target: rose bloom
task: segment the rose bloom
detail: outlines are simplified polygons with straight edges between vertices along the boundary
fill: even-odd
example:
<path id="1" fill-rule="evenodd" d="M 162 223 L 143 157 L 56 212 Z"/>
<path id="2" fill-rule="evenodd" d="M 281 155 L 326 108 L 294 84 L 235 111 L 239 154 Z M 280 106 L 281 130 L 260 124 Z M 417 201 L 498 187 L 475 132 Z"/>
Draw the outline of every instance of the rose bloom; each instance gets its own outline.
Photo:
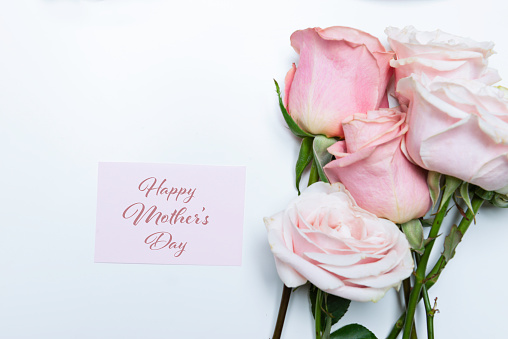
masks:
<path id="1" fill-rule="evenodd" d="M 401 144 L 408 129 L 405 119 L 407 115 L 391 108 L 390 110 L 372 111 L 352 115 L 343 121 L 345 140 L 336 143 L 328 148 L 328 152 L 334 155 L 336 159 L 325 166 L 324 170 L 330 182 L 342 182 L 355 199 L 359 206 L 376 215 L 390 220 L 397 223 L 403 223 L 424 216 L 431 206 L 430 194 L 427 184 L 427 172 L 409 161 L 401 150 Z"/>
<path id="2" fill-rule="evenodd" d="M 391 60 L 391 66 L 395 68 L 396 81 L 411 75 L 412 73 L 419 74 L 425 73 L 431 79 L 438 76 L 456 79 L 476 79 L 486 84 L 492 84 L 500 80 L 497 71 L 488 67 L 487 58 L 493 54 L 494 42 L 479 42 L 466 38 L 455 36 L 438 30 L 430 32 L 421 32 L 410 26 L 401 29 L 390 27 L 385 30 L 390 44 L 397 56 L 397 60 Z"/>
<path id="3" fill-rule="evenodd" d="M 279 276 L 286 286 L 295 287 L 305 284 L 307 280 L 325 292 L 356 301 L 377 301 L 392 287 L 398 288 L 402 280 L 408 277 L 413 272 L 413 263 L 408 242 L 405 236 L 394 223 L 385 219 L 381 219 L 359 207 L 340 182 L 332 185 L 319 182 L 310 186 L 283 211 L 269 218 L 264 218 L 268 233 L 268 240 L 275 258 L 276 266 Z"/>
<path id="4" fill-rule="evenodd" d="M 285 79 L 285 104 L 289 113 L 298 125 L 305 131 L 315 135 L 323 134 L 329 137 L 343 136 L 341 121 L 350 114 L 376 109 L 381 106 L 388 107 L 388 103 L 386 95 L 386 86 L 393 72 L 388 62 L 393 58 L 394 52 L 387 52 L 378 39 L 364 32 L 349 27 L 332 27 L 325 29 L 311 28 L 294 32 L 291 37 L 291 43 L 296 52 L 300 54 L 298 68 L 293 64 Z"/>
<path id="5" fill-rule="evenodd" d="M 413 76 L 400 80 L 397 87 L 399 93 L 409 99 L 408 116 L 409 131 L 406 136 L 406 148 L 413 161 L 423 168 L 459 178 L 465 181 L 479 186 L 488 191 L 497 191 L 508 193 L 508 100 L 504 99 L 502 91 L 475 81 L 453 80 L 437 77 L 433 81 L 424 76 Z"/>

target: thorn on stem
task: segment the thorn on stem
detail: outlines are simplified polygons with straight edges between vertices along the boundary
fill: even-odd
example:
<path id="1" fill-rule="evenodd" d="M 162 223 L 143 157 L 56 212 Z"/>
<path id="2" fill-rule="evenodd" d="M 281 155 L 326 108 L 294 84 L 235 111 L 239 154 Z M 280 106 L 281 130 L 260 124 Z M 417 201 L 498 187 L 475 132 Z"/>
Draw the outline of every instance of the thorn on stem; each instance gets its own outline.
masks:
<path id="1" fill-rule="evenodd" d="M 465 212 L 462 208 L 458 203 L 454 195 L 453 198 L 455 205 L 462 217 L 469 221 L 469 219 L 467 217 Z"/>
<path id="2" fill-rule="evenodd" d="M 429 316 L 434 317 L 435 313 L 440 313 L 439 309 L 437 309 L 437 298 L 438 300 L 437 296 L 434 301 L 434 305 L 432 309 L 429 312 Z"/>

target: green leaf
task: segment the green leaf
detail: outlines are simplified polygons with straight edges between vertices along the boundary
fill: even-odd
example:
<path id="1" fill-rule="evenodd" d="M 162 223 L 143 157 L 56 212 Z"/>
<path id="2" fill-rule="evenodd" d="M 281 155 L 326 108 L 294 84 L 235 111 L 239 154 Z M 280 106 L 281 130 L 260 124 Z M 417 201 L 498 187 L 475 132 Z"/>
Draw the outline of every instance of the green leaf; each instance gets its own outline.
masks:
<path id="1" fill-rule="evenodd" d="M 331 161 L 332 155 L 326 149 L 338 141 L 334 138 L 328 138 L 322 135 L 319 135 L 314 138 L 313 146 L 314 156 L 314 160 L 316 164 L 319 176 L 322 181 L 327 183 L 329 182 L 324 172 L 323 167 Z"/>
<path id="2" fill-rule="evenodd" d="M 421 223 L 419 219 L 415 219 L 400 225 L 412 249 L 418 253 L 423 254 L 424 248 L 424 239 L 423 228 Z"/>
<path id="3" fill-rule="evenodd" d="M 445 184 L 445 188 L 439 209 L 440 210 L 441 210 L 444 204 L 456 190 L 461 184 L 463 182 L 459 179 L 451 176 L 446 176 Z"/>
<path id="4" fill-rule="evenodd" d="M 378 339 L 373 333 L 363 326 L 358 324 L 349 324 L 339 329 L 331 334 L 330 339 Z"/>
<path id="5" fill-rule="evenodd" d="M 462 198 L 465 202 L 467 206 L 470 210 L 473 210 L 471 203 L 471 201 L 469 191 L 469 183 L 465 182 L 463 182 L 460 187 L 460 193 Z"/>
<path id="6" fill-rule="evenodd" d="M 326 298 L 323 298 L 323 303 L 322 308 L 332 317 L 328 317 L 325 312 L 321 312 L 321 324 L 325 327 L 327 322 L 326 318 L 331 318 L 331 326 L 338 322 L 344 315 L 347 311 L 351 301 L 331 294 L 326 294 Z M 309 291 L 309 296 L 311 303 L 311 307 L 313 318 L 315 315 L 315 311 L 316 297 L 318 288 L 311 284 Z M 324 331 L 326 328 L 323 328 Z"/>
<path id="7" fill-rule="evenodd" d="M 313 159 L 313 151 L 312 146 L 313 142 L 312 137 L 306 137 L 302 139 L 302 140 L 298 158 L 296 164 L 295 168 L 296 176 L 296 186 L 299 196 L 300 194 L 299 186 L 301 177 L 305 169 Z"/>
<path id="8" fill-rule="evenodd" d="M 494 195 L 494 192 L 491 191 L 487 191 L 479 187 L 476 187 L 475 192 L 476 195 L 487 201 L 492 199 Z"/>
<path id="9" fill-rule="evenodd" d="M 292 132 L 294 134 L 297 136 L 304 138 L 305 137 L 312 137 L 313 135 L 306 132 L 302 130 L 288 113 L 285 107 L 281 97 L 280 88 L 276 80 L 274 80 L 279 101 L 279 105 L 284 118 L 289 128 Z"/>
<path id="10" fill-rule="evenodd" d="M 430 195 L 432 202 L 432 207 L 433 209 L 439 197 L 440 193 L 440 184 L 441 174 L 437 172 L 431 171 L 429 171 L 427 179 L 428 187 L 429 187 Z"/>
<path id="11" fill-rule="evenodd" d="M 453 225 L 450 231 L 450 234 L 445 238 L 444 245 L 444 250 L 442 254 L 445 260 L 445 264 L 449 262 L 453 257 L 455 253 L 455 250 L 457 246 L 460 242 L 462 238 L 463 234 L 459 231 L 457 225 Z"/>

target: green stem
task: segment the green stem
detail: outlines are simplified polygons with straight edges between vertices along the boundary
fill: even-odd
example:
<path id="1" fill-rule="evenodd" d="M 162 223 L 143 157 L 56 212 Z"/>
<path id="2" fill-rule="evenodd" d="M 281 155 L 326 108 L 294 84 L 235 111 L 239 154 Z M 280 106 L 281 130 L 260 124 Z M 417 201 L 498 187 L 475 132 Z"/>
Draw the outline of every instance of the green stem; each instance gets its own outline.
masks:
<path id="1" fill-rule="evenodd" d="M 391 331 L 387 337 L 386 339 L 396 339 L 403 328 L 404 326 L 404 320 L 406 315 L 405 311 L 399 318 L 394 325 Z"/>
<path id="2" fill-rule="evenodd" d="M 409 297 L 411 288 L 410 282 L 410 279 L 409 277 L 403 281 L 404 301 L 405 299 L 406 307 L 409 301 Z"/>
<path id="3" fill-rule="evenodd" d="M 407 310 L 405 319 L 404 324 L 403 339 L 410 339 L 411 332 L 412 332 L 414 316 L 415 314 L 416 306 L 419 300 L 422 284 L 421 279 L 417 279 L 411 292 L 410 297 L 409 303 L 407 307 Z"/>
<path id="4" fill-rule="evenodd" d="M 464 237 L 464 235 L 479 209 L 484 201 L 482 198 L 475 196 L 472 201 L 473 211 L 468 210 L 465 218 L 462 218 L 458 228 L 462 233 Z M 436 282 L 440 275 L 440 271 L 444 268 L 445 259 L 442 255 L 426 277 L 425 282 L 425 286 L 428 291 Z M 406 316 L 406 311 L 404 311 L 395 323 L 392 329 L 386 339 L 396 339 L 399 334 L 404 327 L 405 320 Z M 421 299 L 421 295 L 418 300 L 419 302 Z"/>
<path id="5" fill-rule="evenodd" d="M 327 299 L 329 295 L 328 293 L 324 292 L 323 291 L 324 299 L 324 310 L 322 310 L 325 314 L 325 318 L 326 324 L 323 332 L 322 333 L 322 338 L 325 339 L 330 339 L 331 331 L 331 324 L 332 318 L 328 310 L 328 303 Z"/>
<path id="6" fill-rule="evenodd" d="M 420 262 L 417 266 L 415 277 L 415 282 L 412 290 L 410 294 L 409 302 L 407 309 L 403 334 L 403 339 L 410 339 L 413 321 L 417 305 L 420 298 L 420 294 L 426 275 L 426 268 L 435 240 L 438 235 L 441 224 L 446 214 L 448 205 L 450 201 L 449 197 L 438 212 L 435 218 L 428 237 L 431 241 L 425 246 L 425 250 Z"/>
<path id="7" fill-rule="evenodd" d="M 407 307 L 409 300 L 410 293 L 411 289 L 411 285 L 410 278 L 408 278 L 403 281 L 403 285 L 404 297 L 406 307 Z M 416 329 L 414 325 L 414 320 L 413 322 L 413 327 L 411 335 L 411 339 L 417 339 Z"/>
<path id="8" fill-rule="evenodd" d="M 434 316 L 434 311 L 431 307 L 427 289 L 425 285 L 425 283 L 422 288 L 422 291 L 424 302 L 426 312 L 427 324 L 427 338 L 430 339 L 434 339 L 434 322 L 433 324 Z"/>
<path id="9" fill-rule="evenodd" d="M 316 339 L 321 339 L 321 309 L 322 305 L 323 293 L 318 287 L 317 290 L 315 305 L 315 314 L 314 312 L 315 320 L 315 325 Z"/>
<path id="10" fill-rule="evenodd" d="M 422 294 L 424 302 L 426 312 L 427 328 L 427 339 L 434 339 L 434 322 L 433 324 L 434 316 L 434 311 L 431 307 L 427 288 L 424 283 L 422 287 Z M 415 253 L 415 258 L 418 265 L 419 265 L 421 260 L 421 256 L 417 253 Z"/>
<path id="11" fill-rule="evenodd" d="M 283 289 L 279 310 L 278 316 L 275 328 L 274 330 L 273 339 L 280 339 L 288 306 L 290 298 L 291 292 L 291 288 L 290 288 L 285 285 L 284 284 Z"/>

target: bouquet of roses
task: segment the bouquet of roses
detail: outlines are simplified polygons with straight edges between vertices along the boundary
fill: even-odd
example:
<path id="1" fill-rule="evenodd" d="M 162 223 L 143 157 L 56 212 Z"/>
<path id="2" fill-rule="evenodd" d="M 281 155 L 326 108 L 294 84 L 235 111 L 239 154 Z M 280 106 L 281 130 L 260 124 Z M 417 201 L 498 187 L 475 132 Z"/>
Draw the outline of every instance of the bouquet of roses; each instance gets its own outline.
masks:
<path id="1" fill-rule="evenodd" d="M 394 339 L 403 331 L 403 339 L 416 338 L 414 319 L 416 306 L 422 299 L 425 306 L 428 338 L 434 338 L 433 316 L 436 311 L 427 292 L 437 281 L 485 200 L 498 207 L 508 207 L 508 101 L 505 88 L 491 86 L 501 79 L 496 70 L 489 68 L 487 60 L 494 52 L 492 42 L 479 42 L 438 31 L 420 32 L 411 27 L 385 29 L 392 51 L 387 51 L 376 37 L 352 28 L 331 27 L 326 29 L 315 28 L 297 31 L 291 35 L 291 45 L 300 56 L 298 67 L 294 64 L 286 76 L 284 99 L 276 85 L 281 110 L 290 130 L 302 140 L 296 167 L 296 185 L 299 195 L 284 211 L 265 219 L 270 247 L 274 255 L 277 271 L 284 284 L 280 310 L 273 338 L 280 338 L 291 289 L 310 282 L 310 300 L 316 328 L 316 338 L 376 338 L 372 332 L 358 324 L 345 325 L 331 334 L 331 327 L 344 315 L 351 301 L 378 301 L 390 288 L 402 286 L 407 307 L 387 337 Z M 447 234 L 437 262 L 431 263 L 429 259 L 444 219 L 454 205 L 462 218 Z M 310 167 L 308 187 L 300 194 L 299 184 L 303 173 Z M 398 104 L 389 107 L 389 97 Z"/>

